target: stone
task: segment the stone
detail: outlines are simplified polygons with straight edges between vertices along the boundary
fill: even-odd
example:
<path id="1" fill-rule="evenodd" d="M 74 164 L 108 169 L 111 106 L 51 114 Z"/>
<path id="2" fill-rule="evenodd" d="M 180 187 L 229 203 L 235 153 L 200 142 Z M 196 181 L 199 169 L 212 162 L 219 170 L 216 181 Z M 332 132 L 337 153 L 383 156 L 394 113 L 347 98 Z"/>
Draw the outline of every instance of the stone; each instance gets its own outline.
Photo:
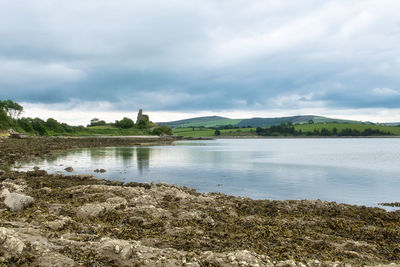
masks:
<path id="1" fill-rule="evenodd" d="M 102 205 L 98 203 L 89 203 L 91 204 L 86 204 L 78 208 L 76 212 L 76 215 L 81 218 L 91 217 L 95 217 L 99 216 L 100 213 L 104 212 L 106 208 Z"/>
<path id="2" fill-rule="evenodd" d="M 71 167 L 66 167 L 68 168 L 63 169 L 68 172 L 72 172 L 74 169 Z"/>
<path id="3" fill-rule="evenodd" d="M 0 198 L 6 198 L 10 193 L 8 189 L 3 189 L 0 194 Z"/>
<path id="4" fill-rule="evenodd" d="M 56 220 L 45 223 L 46 226 L 51 229 L 56 231 L 60 231 L 60 230 L 64 229 L 65 225 L 71 222 L 71 218 L 69 217 L 63 217 L 60 219 Z"/>
<path id="5" fill-rule="evenodd" d="M 34 202 L 34 198 L 27 196 L 23 194 L 17 193 L 8 193 L 4 201 L 4 204 L 12 211 L 21 211 L 28 207 L 32 206 Z"/>
<path id="6" fill-rule="evenodd" d="M 45 266 L 62 267 L 77 266 L 77 264 L 75 264 L 74 260 L 63 255 L 62 254 L 53 252 L 54 253 L 49 253 L 46 255 L 41 256 L 39 259 L 39 266 Z"/>
<path id="7" fill-rule="evenodd" d="M 6 228 L 0 227 L 0 251 L 3 250 L 13 254 L 21 254 L 25 248 L 25 244 L 17 237 L 15 232 L 12 230 Z"/>

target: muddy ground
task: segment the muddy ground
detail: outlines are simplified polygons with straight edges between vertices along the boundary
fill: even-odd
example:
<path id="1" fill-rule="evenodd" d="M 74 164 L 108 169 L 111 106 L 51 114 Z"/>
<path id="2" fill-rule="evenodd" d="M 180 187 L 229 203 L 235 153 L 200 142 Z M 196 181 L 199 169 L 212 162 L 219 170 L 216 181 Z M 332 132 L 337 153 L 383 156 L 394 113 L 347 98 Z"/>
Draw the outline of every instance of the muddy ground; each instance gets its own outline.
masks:
<path id="1" fill-rule="evenodd" d="M 51 175 L 40 169 L 24 172 L 10 171 L 8 167 L 16 161 L 34 156 L 44 156 L 56 150 L 81 147 L 136 145 L 150 140 L 91 139 L 63 138 L 37 138 L 33 139 L 0 139 L 0 161 L 3 169 L 0 173 L 0 265 L 53 266 L 365 266 L 397 266 L 400 262 L 400 211 L 388 212 L 382 209 L 348 205 L 319 201 L 282 201 L 256 200 L 219 194 L 200 194 L 191 189 L 164 184 L 123 183 L 96 179 L 90 175 L 69 176 Z M 14 199 L 25 199 L 20 206 L 13 204 Z"/>

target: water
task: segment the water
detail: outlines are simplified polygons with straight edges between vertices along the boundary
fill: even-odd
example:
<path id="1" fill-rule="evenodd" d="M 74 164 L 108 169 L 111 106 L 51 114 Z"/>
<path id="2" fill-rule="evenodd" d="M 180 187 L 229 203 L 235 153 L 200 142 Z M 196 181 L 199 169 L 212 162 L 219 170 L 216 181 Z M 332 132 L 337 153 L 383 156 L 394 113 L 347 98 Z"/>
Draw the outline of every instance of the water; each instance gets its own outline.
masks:
<path id="1" fill-rule="evenodd" d="M 247 196 L 256 199 L 315 199 L 370 206 L 376 206 L 378 202 L 400 202 L 400 139 L 391 139 L 387 138 L 359 139 L 350 139 L 251 139 L 200 141 L 187 141 L 177 142 L 171 146 L 139 147 L 121 147 L 80 149 L 63 152 L 45 159 L 22 164 L 23 170 L 38 166 L 52 173 L 63 172 L 65 167 L 72 166 L 74 170 L 72 174 L 92 173 L 98 177 L 114 180 L 144 182 L 154 181 L 189 186 L 201 192 L 221 192 L 233 195 Z M 94 174 L 93 169 L 105 168 L 108 172 L 101 174 Z"/>

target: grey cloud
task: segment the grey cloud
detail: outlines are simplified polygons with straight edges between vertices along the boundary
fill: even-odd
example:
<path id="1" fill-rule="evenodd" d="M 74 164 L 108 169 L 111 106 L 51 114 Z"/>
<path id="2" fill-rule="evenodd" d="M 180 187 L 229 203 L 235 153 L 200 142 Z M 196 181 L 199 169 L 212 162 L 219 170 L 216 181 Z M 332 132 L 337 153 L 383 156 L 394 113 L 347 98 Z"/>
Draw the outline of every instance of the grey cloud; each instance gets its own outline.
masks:
<path id="1" fill-rule="evenodd" d="M 0 2 L 0 96 L 26 102 L 55 103 L 110 101 L 109 108 L 117 110 L 137 109 L 137 103 L 149 110 L 199 110 L 291 108 L 313 106 L 332 108 L 400 107 L 399 95 L 387 96 L 388 90 L 383 90 L 378 97 L 376 88 L 389 88 L 398 91 L 400 64 L 400 20 L 397 14 L 400 4 L 397 0 L 372 1 L 322 1 L 310 0 L 277 2 L 273 1 L 126 1 L 89 0 L 85 1 L 14 1 Z"/>

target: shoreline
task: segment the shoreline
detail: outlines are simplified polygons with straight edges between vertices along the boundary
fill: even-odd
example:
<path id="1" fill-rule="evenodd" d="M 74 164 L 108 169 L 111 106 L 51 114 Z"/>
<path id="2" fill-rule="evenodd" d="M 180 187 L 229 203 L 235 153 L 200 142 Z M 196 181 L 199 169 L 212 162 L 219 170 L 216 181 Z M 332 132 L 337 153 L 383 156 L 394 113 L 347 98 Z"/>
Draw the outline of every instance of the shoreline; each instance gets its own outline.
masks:
<path id="1" fill-rule="evenodd" d="M 231 196 L 218 193 L 198 193 L 193 189 L 164 184 L 130 183 L 97 179 L 90 175 L 79 175 L 69 176 L 47 173 L 42 170 L 37 169 L 27 172 L 0 170 L 0 264 L 19 264 L 51 266 L 55 264 L 62 266 L 86 265 L 171 266 L 307 266 L 352 266 L 400 263 L 400 212 L 388 212 L 382 209 L 320 201 L 300 200 L 272 201 Z M 136 145 L 137 139 L 112 138 L 88 139 L 33 138 L 32 140 L 20 139 L 0 139 L 0 163 L 12 164 L 17 160 L 48 155 L 54 151 L 72 148 Z M 5 189 L 12 193 L 33 197 L 34 202 L 21 211 L 13 211 L 5 205 Z M 170 139 L 160 142 L 149 142 L 155 145 L 172 142 Z M 146 144 L 148 140 L 141 139 L 141 145 Z"/>
<path id="2" fill-rule="evenodd" d="M 358 139 L 356 138 L 363 139 L 378 139 L 383 138 L 388 139 L 392 138 L 395 139 L 400 138 L 400 136 L 225 136 L 227 137 L 221 136 L 216 136 L 215 139 Z"/>

